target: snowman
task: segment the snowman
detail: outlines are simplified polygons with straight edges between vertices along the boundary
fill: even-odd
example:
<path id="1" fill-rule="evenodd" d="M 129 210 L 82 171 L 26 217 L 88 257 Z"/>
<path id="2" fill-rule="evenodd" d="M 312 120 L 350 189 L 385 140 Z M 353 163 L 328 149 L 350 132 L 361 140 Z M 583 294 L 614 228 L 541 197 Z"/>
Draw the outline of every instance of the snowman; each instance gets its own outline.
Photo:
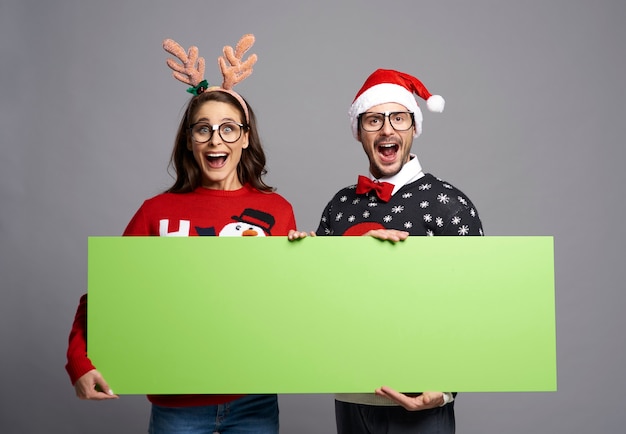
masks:
<path id="1" fill-rule="evenodd" d="M 236 221 L 225 225 L 219 233 L 219 236 L 258 236 L 265 237 L 266 235 L 271 235 L 270 231 L 275 222 L 273 216 L 265 212 L 249 208 L 247 208 L 238 216 L 232 216 L 232 219 Z"/>

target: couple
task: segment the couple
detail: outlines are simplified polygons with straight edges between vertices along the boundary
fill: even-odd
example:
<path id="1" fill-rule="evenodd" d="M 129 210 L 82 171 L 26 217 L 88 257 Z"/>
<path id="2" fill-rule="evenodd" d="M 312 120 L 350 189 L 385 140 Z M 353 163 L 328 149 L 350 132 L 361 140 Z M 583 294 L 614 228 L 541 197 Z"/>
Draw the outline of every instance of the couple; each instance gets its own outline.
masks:
<path id="1" fill-rule="evenodd" d="M 192 95 L 178 129 L 171 160 L 176 172 L 175 182 L 167 191 L 144 202 L 126 227 L 124 236 L 194 236 L 203 235 L 232 236 L 241 231 L 247 234 L 288 236 L 291 241 L 309 235 L 297 230 L 292 206 L 264 182 L 266 159 L 257 131 L 255 116 L 249 104 L 232 87 L 249 76 L 257 55 L 242 59 L 254 42 L 253 35 L 245 35 L 234 48 L 224 47 L 224 56 L 218 59 L 224 80 L 221 86 L 209 87 L 204 77 L 204 62 L 195 46 L 186 51 L 171 39 L 163 42 L 164 49 L 179 60 L 167 59 L 175 78 L 189 85 Z M 422 115 L 413 94 L 425 100 L 430 111 L 443 111 L 443 98 L 430 93 L 417 78 L 397 71 L 379 69 L 369 76 L 357 94 L 349 110 L 353 136 L 361 143 L 369 161 L 369 176 L 358 176 L 358 183 L 340 190 L 324 209 L 318 229 L 312 236 L 366 235 L 397 243 L 412 235 L 482 235 L 482 226 L 476 210 L 465 195 L 451 185 L 423 171 L 416 155 L 411 153 L 412 143 L 422 132 Z M 279 433 L 277 395 L 149 395 L 152 405 L 149 433 Z M 437 391 L 406 394 L 382 386 L 371 394 L 337 394 L 335 404 L 338 434 L 363 433 L 455 433 L 454 393 Z M 87 295 L 82 295 L 70 334 L 66 368 L 78 398 L 93 400 L 117 399 L 88 357 L 86 351 Z M 405 214 L 390 221 L 384 217 L 397 212 Z M 232 226 L 234 216 L 239 216 L 237 225 Z"/>

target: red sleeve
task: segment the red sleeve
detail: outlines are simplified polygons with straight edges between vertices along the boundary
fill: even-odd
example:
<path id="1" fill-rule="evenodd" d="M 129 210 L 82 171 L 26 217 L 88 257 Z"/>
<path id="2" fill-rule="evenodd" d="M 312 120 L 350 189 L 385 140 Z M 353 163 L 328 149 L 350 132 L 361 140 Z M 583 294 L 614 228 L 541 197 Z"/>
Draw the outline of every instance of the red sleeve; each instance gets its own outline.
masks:
<path id="1" fill-rule="evenodd" d="M 80 299 L 73 324 L 70 332 L 67 353 L 67 362 L 65 368 L 69 375 L 72 385 L 83 375 L 96 367 L 91 362 L 87 355 L 87 294 L 84 294 Z M 148 226 L 146 222 L 142 206 L 132 218 L 123 235 L 150 235 Z"/>
<path id="2" fill-rule="evenodd" d="M 297 228 L 296 224 L 295 215 L 293 211 L 293 209 L 291 209 L 290 216 L 289 226 L 289 230 L 294 229 L 292 230 L 296 230 Z"/>
<path id="3" fill-rule="evenodd" d="M 276 228 L 272 230 L 272 235 L 279 236 L 283 236 L 287 235 L 290 230 L 297 230 L 295 215 L 292 207 L 290 203 L 285 200 L 281 210 L 280 210 L 278 215 Z"/>
<path id="4" fill-rule="evenodd" d="M 69 336 L 69 343 L 67 351 L 67 363 L 65 367 L 70 377 L 71 383 L 74 384 L 82 375 L 95 368 L 87 356 L 87 294 L 84 294 L 80 300 L 72 327 Z"/>
<path id="5" fill-rule="evenodd" d="M 156 235 L 150 232 L 150 228 L 145 218 L 145 211 L 144 213 L 145 202 L 137 211 L 128 224 L 122 236 L 145 236 Z"/>
<path id="6" fill-rule="evenodd" d="M 294 214 L 292 210 L 289 210 L 290 216 L 283 221 L 287 224 L 277 229 L 279 230 L 275 231 L 272 231 L 272 234 L 275 235 L 280 236 L 284 236 L 288 234 L 289 230 L 294 229 L 292 230 L 296 230 L 296 223 Z"/>

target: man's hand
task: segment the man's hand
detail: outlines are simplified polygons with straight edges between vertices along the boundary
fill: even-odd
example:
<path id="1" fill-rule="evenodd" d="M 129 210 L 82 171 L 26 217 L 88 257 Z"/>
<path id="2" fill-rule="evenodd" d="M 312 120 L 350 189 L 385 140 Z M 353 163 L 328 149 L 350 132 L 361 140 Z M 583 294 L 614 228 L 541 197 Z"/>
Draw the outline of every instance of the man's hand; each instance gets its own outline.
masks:
<path id="1" fill-rule="evenodd" d="M 380 240 L 385 240 L 389 241 L 393 243 L 405 240 L 409 236 L 409 232 L 392 229 L 379 229 L 375 230 L 370 230 L 362 236 L 371 236 Z"/>
<path id="2" fill-rule="evenodd" d="M 374 391 L 377 395 L 385 397 L 395 402 L 407 410 L 412 411 L 417 411 L 435 408 L 442 406 L 444 403 L 444 396 L 443 392 L 425 392 L 418 396 L 409 396 L 394 390 L 388 387 L 384 386 Z"/>
<path id="3" fill-rule="evenodd" d="M 120 398 L 114 394 L 100 373 L 96 370 L 92 369 L 78 379 L 74 385 L 77 397 L 86 400 L 100 400 L 115 399 Z"/>

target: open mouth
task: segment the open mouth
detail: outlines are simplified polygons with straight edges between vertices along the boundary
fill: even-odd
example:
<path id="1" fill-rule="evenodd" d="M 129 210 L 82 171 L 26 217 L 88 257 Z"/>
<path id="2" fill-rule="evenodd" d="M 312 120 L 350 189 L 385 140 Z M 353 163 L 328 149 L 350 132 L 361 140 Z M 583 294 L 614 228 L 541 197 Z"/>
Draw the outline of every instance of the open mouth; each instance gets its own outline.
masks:
<path id="1" fill-rule="evenodd" d="M 207 164 L 210 168 L 217 169 L 223 167 L 226 163 L 228 156 L 228 154 L 224 153 L 220 153 L 216 154 L 208 154 L 205 156 L 207 163 Z"/>
<path id="2" fill-rule="evenodd" d="M 381 144 L 377 146 L 377 151 L 383 160 L 390 161 L 395 159 L 399 149 L 399 145 L 391 143 L 387 143 L 385 144 Z"/>

